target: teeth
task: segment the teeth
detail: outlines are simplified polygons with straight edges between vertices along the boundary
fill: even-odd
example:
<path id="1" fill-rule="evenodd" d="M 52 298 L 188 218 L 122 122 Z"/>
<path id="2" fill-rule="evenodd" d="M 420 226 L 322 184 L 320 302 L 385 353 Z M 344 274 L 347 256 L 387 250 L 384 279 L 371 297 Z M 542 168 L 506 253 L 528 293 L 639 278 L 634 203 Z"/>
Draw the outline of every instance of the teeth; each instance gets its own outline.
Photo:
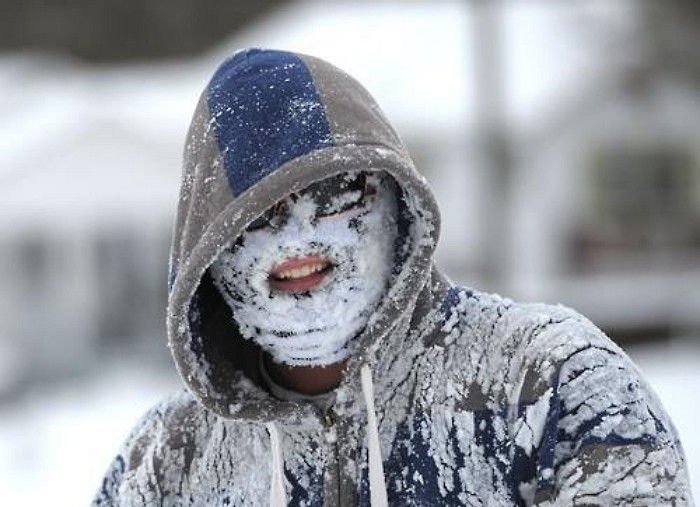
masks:
<path id="1" fill-rule="evenodd" d="M 300 267 L 287 270 L 281 271 L 275 274 L 276 277 L 280 279 L 296 279 L 305 277 L 322 270 L 326 267 L 326 263 L 321 262 L 319 263 L 310 264 Z"/>

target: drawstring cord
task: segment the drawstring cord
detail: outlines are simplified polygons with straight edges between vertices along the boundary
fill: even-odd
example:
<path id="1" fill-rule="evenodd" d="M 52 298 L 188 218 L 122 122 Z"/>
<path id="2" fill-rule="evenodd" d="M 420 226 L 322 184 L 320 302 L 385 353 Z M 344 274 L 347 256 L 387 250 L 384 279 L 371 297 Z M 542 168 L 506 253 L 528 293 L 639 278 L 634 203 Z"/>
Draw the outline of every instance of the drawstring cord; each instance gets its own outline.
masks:
<path id="1" fill-rule="evenodd" d="M 365 364 L 361 369 L 361 378 L 362 390 L 367 412 L 367 424 L 370 501 L 372 507 L 388 507 L 387 493 L 381 453 L 378 428 L 374 403 L 374 392 L 372 376 L 369 366 Z M 274 422 L 268 422 L 266 425 L 269 433 L 272 452 L 272 476 L 270 496 L 270 507 L 287 507 L 287 500 L 284 485 L 284 475 L 282 450 L 279 432 Z"/>
<path id="2" fill-rule="evenodd" d="M 284 484 L 284 464 L 281 443 L 279 433 L 275 423 L 271 421 L 266 424 L 269 433 L 272 452 L 272 477 L 270 495 L 270 507 L 284 507 L 288 506 Z"/>
<path id="3" fill-rule="evenodd" d="M 368 365 L 364 364 L 361 369 L 361 375 L 362 389 L 367 412 L 368 456 L 369 454 L 369 473 L 370 501 L 372 507 L 387 507 L 388 505 L 386 486 L 383 467 L 377 422 L 374 405 L 374 391 L 371 371 Z"/>

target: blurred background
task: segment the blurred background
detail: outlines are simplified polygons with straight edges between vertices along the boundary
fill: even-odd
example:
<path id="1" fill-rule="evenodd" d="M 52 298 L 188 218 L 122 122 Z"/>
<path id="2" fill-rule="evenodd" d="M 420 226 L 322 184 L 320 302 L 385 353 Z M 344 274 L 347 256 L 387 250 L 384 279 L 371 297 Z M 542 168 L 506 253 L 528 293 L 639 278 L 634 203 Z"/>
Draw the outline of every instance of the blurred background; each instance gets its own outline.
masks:
<path id="1" fill-rule="evenodd" d="M 674 419 L 687 453 L 694 492 L 700 495 L 700 439 L 693 424 L 700 419 L 700 125 L 700 4 L 694 0 L 589 0 L 569 3 L 544 0 L 378 1 L 198 0 L 0 0 L 0 326 L 0 502 L 5 505 L 87 505 L 109 462 L 136 419 L 164 394 L 181 385 L 166 347 L 165 326 L 167 256 L 178 191 L 182 145 L 196 100 L 219 62 L 238 47 L 259 46 L 295 50 L 325 58 L 356 76 L 379 101 L 437 194 L 445 221 L 437 260 L 452 279 L 466 285 L 523 300 L 563 303 L 585 314 L 632 355 Z"/>

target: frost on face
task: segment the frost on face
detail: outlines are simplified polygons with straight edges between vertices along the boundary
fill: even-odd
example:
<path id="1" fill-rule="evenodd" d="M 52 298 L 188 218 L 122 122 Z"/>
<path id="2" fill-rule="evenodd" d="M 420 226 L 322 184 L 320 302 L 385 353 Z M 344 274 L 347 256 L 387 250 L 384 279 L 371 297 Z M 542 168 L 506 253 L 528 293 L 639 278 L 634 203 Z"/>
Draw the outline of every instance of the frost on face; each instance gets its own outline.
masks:
<path id="1" fill-rule="evenodd" d="M 214 282 L 232 311 L 243 337 L 253 340 L 272 355 L 275 361 L 293 365 L 325 365 L 343 360 L 353 352 L 353 338 L 362 330 L 387 289 L 393 266 L 397 210 L 396 196 L 384 177 L 370 176 L 378 190 L 376 194 L 365 199 L 364 205 L 333 214 L 328 213 L 358 199 L 357 192 L 347 192 L 334 197 L 319 217 L 316 202 L 303 194 L 289 207 L 289 217 L 279 229 L 267 227 L 244 232 L 232 249 L 224 251 L 210 268 Z M 320 285 L 307 292 L 295 293 L 274 290 L 268 281 L 270 270 L 284 260 L 313 255 L 327 258 L 333 267 Z"/>

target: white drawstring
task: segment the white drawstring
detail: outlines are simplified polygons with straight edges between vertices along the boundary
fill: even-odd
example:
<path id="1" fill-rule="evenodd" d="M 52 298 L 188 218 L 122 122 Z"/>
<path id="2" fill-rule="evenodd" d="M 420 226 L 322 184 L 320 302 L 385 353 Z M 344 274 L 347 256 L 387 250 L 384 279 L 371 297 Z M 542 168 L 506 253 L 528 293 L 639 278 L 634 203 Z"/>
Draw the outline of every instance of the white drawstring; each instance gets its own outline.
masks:
<path id="1" fill-rule="evenodd" d="M 388 502 L 376 415 L 374 405 L 374 391 L 371 371 L 368 365 L 363 365 L 361 369 L 361 379 L 363 395 L 367 412 L 367 424 L 368 446 L 370 501 L 372 507 L 388 507 Z M 287 507 L 287 500 L 284 485 L 284 474 L 281 442 L 278 430 L 274 422 L 269 422 L 266 424 L 270 437 L 272 456 L 272 472 L 270 502 L 271 507 Z"/>
<path id="2" fill-rule="evenodd" d="M 370 501 L 372 507 L 387 507 L 388 503 L 385 479 L 384 475 L 378 429 L 374 405 L 374 399 L 372 375 L 369 366 L 365 364 L 361 369 L 361 375 L 362 389 L 367 412 L 368 456 L 369 454 L 369 475 Z"/>
<path id="3" fill-rule="evenodd" d="M 270 497 L 270 507 L 284 507 L 288 506 L 284 484 L 284 465 L 282 451 L 281 442 L 278 430 L 274 422 L 268 422 L 266 425 L 269 433 L 272 453 L 272 467 L 271 476 L 272 474 Z"/>

